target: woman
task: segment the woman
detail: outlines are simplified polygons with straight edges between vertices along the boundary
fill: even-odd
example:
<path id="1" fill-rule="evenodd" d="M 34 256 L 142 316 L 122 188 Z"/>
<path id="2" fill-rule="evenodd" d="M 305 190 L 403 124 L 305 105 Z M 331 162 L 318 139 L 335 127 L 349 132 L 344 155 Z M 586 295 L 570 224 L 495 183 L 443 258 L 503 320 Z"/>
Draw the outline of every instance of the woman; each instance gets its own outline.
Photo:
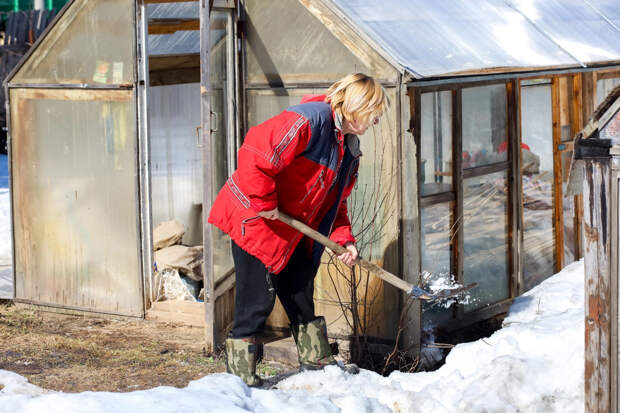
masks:
<path id="1" fill-rule="evenodd" d="M 325 95 L 304 96 L 301 103 L 250 129 L 238 153 L 238 167 L 221 190 L 210 212 L 209 222 L 230 235 L 236 274 L 236 296 L 233 328 L 226 342 L 227 368 L 229 372 L 239 376 L 250 386 L 260 385 L 260 378 L 256 374 L 256 337 L 260 334 L 278 296 L 290 320 L 302 370 L 317 369 L 335 363 L 328 341 L 325 319 L 314 314 L 313 292 L 314 280 L 323 250 L 322 246 L 278 220 L 279 210 L 298 219 L 346 247 L 348 251 L 337 258 L 352 266 L 358 255 L 347 212 L 346 200 L 355 184 L 360 155 L 358 135 L 362 135 L 371 124 L 376 124 L 389 103 L 382 87 L 370 77 L 363 74 L 351 74 L 333 84 Z"/>

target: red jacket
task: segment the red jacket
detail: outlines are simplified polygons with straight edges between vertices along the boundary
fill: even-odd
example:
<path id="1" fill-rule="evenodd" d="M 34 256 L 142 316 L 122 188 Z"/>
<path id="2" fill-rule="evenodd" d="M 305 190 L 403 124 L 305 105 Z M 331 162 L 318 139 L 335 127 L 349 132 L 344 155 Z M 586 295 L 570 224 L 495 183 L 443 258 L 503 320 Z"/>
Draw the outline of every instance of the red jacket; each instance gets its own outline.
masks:
<path id="1" fill-rule="evenodd" d="M 303 235 L 280 221 L 263 219 L 256 213 L 276 208 L 330 237 L 334 241 L 342 245 L 348 242 L 355 242 L 347 212 L 346 200 L 354 186 L 361 154 L 357 137 L 350 134 L 344 137 L 329 104 L 324 102 L 325 96 L 305 96 L 301 104 L 289 108 L 280 114 L 250 129 L 238 153 L 238 167 L 220 191 L 211 209 L 208 222 L 215 225 L 230 236 L 232 240 L 244 250 L 261 260 L 270 272 L 277 273 L 284 268 Z M 309 241 L 308 245 L 316 262 L 324 248 Z"/>

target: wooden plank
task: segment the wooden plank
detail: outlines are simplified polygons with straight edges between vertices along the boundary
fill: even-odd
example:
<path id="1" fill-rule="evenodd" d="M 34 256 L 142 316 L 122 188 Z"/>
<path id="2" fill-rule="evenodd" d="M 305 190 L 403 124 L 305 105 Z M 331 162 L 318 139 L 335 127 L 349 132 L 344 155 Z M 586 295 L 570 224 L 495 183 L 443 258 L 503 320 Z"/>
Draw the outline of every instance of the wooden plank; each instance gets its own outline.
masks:
<path id="1" fill-rule="evenodd" d="M 595 109 L 596 101 L 596 79 L 597 81 L 596 73 L 592 72 L 582 73 L 582 88 L 581 86 L 582 94 L 582 119 L 584 120 L 584 124 L 590 118 Z"/>
<path id="2" fill-rule="evenodd" d="M 519 254 L 522 236 L 521 225 L 522 208 L 521 195 L 521 138 L 518 132 L 519 106 L 519 93 L 518 81 L 513 81 L 506 83 L 507 105 L 508 133 L 508 159 L 511 165 L 510 167 L 508 191 L 509 205 L 508 228 L 509 236 L 509 296 L 514 298 L 519 295 L 519 283 L 521 271 L 521 254 Z"/>
<path id="3" fill-rule="evenodd" d="M 20 98 L 26 99 L 47 100 L 76 101 L 93 101 L 126 102 L 130 101 L 133 96 L 133 90 L 94 90 L 72 89 L 19 89 L 18 93 Z"/>
<path id="4" fill-rule="evenodd" d="M 200 28 L 200 23 L 199 19 L 182 19 L 150 19 L 148 23 L 148 34 L 153 35 L 172 34 L 178 31 L 198 31 Z"/>
<path id="5" fill-rule="evenodd" d="M 610 284 L 611 288 L 610 295 L 611 298 L 610 315 L 609 319 L 610 323 L 610 389 L 611 412 L 618 412 L 618 333 L 618 280 L 619 282 L 618 272 L 618 202 L 620 178 L 620 171 L 617 170 L 616 157 L 612 157 L 613 164 L 612 168 L 610 186 L 611 195 L 610 202 L 612 206 L 611 213 L 610 252 L 611 250 L 610 263 Z"/>
<path id="6" fill-rule="evenodd" d="M 589 120 L 582 118 L 583 111 L 582 110 L 582 77 L 581 72 L 572 76 L 571 116 L 571 135 L 574 136 L 583 129 L 583 125 Z M 583 257 L 582 245 L 581 241 L 582 237 L 583 198 L 582 193 L 574 196 L 575 213 L 574 220 L 574 243 L 575 259 L 576 261 Z M 569 150 L 575 150 L 572 146 Z"/>
<path id="7" fill-rule="evenodd" d="M 608 68 L 608 70 L 596 71 L 597 80 L 609 79 L 614 78 L 620 78 L 620 70 L 614 69 L 609 70 Z"/>
<path id="8" fill-rule="evenodd" d="M 181 84 L 196 83 L 200 83 L 200 67 L 194 68 L 174 69 L 150 72 L 149 75 L 149 80 L 150 86 L 157 86 Z"/>
<path id="9" fill-rule="evenodd" d="M 611 297 L 610 234 L 610 164 L 609 160 L 596 160 L 586 159 L 585 166 L 584 199 L 590 200 L 584 204 L 585 294 L 585 412 L 608 412 L 610 407 L 610 345 L 611 341 L 610 320 Z"/>
<path id="10" fill-rule="evenodd" d="M 510 169 L 511 163 L 508 159 L 507 161 L 499 162 L 494 164 L 475 167 L 471 168 L 463 169 L 462 175 L 463 179 L 481 176 L 505 170 Z"/>
<path id="11" fill-rule="evenodd" d="M 443 192 L 445 193 L 440 193 L 427 196 L 421 197 L 420 202 L 420 207 L 425 207 L 439 203 L 453 201 L 455 198 L 454 192 Z"/>
<path id="12" fill-rule="evenodd" d="M 454 209 L 451 218 L 451 269 L 457 282 L 463 283 L 464 253 L 464 232 L 463 227 L 464 205 L 462 155 L 463 148 L 462 135 L 462 89 L 452 90 L 452 126 L 453 152 L 453 188 L 455 195 Z M 453 315 L 460 318 L 464 315 L 464 305 L 454 306 Z"/>
<path id="13" fill-rule="evenodd" d="M 193 54 L 180 54 L 176 55 L 154 56 L 149 56 L 149 71 L 158 71 L 183 68 L 200 68 L 200 54 L 195 53 Z"/>
<path id="14" fill-rule="evenodd" d="M 212 6 L 214 8 L 235 8 L 236 6 L 234 0 L 211 0 Z M 158 4 L 171 3 L 192 2 L 196 2 L 199 0 L 143 0 L 145 4 Z"/>
<path id="15" fill-rule="evenodd" d="M 555 269 L 558 273 L 564 266 L 564 236 L 563 213 L 562 178 L 561 151 L 558 151 L 558 146 L 561 142 L 561 124 L 560 101 L 560 79 L 555 76 L 552 80 L 551 94 L 552 114 L 553 157 L 554 171 L 553 205 L 554 211 L 553 217 L 555 233 Z"/>

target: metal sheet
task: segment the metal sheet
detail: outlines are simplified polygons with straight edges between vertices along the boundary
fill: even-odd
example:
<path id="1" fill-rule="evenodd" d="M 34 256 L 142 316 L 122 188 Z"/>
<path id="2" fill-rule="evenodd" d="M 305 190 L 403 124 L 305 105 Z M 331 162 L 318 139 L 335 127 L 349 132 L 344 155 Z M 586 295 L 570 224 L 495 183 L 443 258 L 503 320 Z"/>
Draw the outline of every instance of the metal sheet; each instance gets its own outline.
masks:
<path id="1" fill-rule="evenodd" d="M 498 67 L 538 67 L 576 64 L 595 61 L 620 59 L 619 43 L 602 15 L 595 12 L 585 4 L 585 0 L 572 0 L 567 3 L 555 1 L 556 9 L 551 5 L 542 6 L 543 1 L 486 0 L 474 2 L 459 0 L 448 2 L 427 2 L 423 0 L 387 0 L 380 2 L 369 0 L 330 0 L 350 18 L 352 22 L 373 39 L 390 55 L 417 77 L 429 77 L 448 73 Z M 607 11 L 607 1 L 600 1 L 602 12 Z M 574 29 L 575 22 L 581 24 L 585 29 Z M 557 15 L 559 9 L 564 14 Z M 548 27 L 548 34 L 543 27 Z"/>
<path id="2" fill-rule="evenodd" d="M 133 316 L 143 316 L 142 286 L 140 274 L 136 166 L 136 130 L 135 97 L 133 91 L 11 89 L 12 165 L 15 246 L 16 298 L 42 304 L 49 304 Z"/>
<path id="3" fill-rule="evenodd" d="M 174 219 L 185 226 L 186 232 L 183 242 L 187 245 L 197 245 L 202 243 L 201 219 L 202 203 L 202 191 L 201 176 L 202 172 L 201 153 L 197 136 L 200 125 L 200 85 L 195 83 L 177 85 L 150 87 L 148 92 L 151 164 L 152 221 L 155 228 L 161 222 Z"/>
<path id="4" fill-rule="evenodd" d="M 90 83 L 103 84 L 132 84 L 134 79 L 133 63 L 134 59 L 133 43 L 134 33 L 133 13 L 118 13 L 118 10 L 133 10 L 134 0 L 75 0 L 64 13 L 61 19 L 52 27 L 11 80 L 11 83 L 57 83 L 84 84 Z"/>

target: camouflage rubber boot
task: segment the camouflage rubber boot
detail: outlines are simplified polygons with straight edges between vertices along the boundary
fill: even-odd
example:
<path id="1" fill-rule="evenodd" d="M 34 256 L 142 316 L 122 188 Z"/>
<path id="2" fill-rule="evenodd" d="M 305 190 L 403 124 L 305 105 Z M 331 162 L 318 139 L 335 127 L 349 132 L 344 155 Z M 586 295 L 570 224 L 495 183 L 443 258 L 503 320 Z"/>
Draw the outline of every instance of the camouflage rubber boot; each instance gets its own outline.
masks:
<path id="1" fill-rule="evenodd" d="M 226 360 L 227 372 L 235 375 L 239 377 L 250 387 L 261 386 L 262 382 L 261 378 L 256 375 L 257 349 L 256 337 L 238 338 L 237 339 L 231 338 L 226 339 L 225 345 L 226 351 Z"/>
<path id="2" fill-rule="evenodd" d="M 327 365 L 337 365 L 336 361 L 333 356 L 331 347 L 328 341 L 326 323 L 324 317 L 320 317 L 315 320 L 306 324 L 294 325 L 291 326 L 292 333 L 296 343 L 301 371 L 313 370 L 317 370 L 321 369 Z"/>

